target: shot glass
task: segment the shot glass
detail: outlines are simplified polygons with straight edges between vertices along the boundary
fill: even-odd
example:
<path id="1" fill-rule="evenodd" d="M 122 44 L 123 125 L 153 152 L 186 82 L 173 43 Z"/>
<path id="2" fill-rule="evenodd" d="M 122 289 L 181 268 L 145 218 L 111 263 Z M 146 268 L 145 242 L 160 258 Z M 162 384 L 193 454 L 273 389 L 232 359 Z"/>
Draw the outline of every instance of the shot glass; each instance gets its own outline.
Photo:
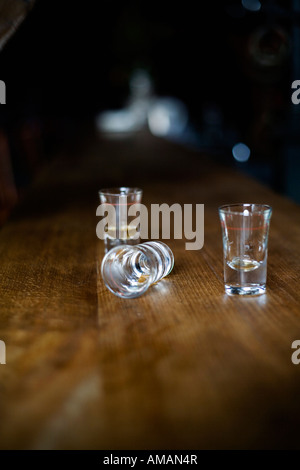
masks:
<path id="1" fill-rule="evenodd" d="M 130 299 L 138 297 L 147 291 L 148 287 L 157 282 L 169 274 L 173 268 L 174 264 L 174 255 L 170 248 L 162 242 L 147 242 L 139 244 L 135 246 L 124 245 L 110 250 L 103 258 L 101 266 L 101 271 L 102 277 L 107 288 L 115 295 L 121 298 Z"/>
<path id="2" fill-rule="evenodd" d="M 272 210 L 271 206 L 260 204 L 232 204 L 219 207 L 219 215 L 221 223 L 223 240 L 224 268 L 224 274 L 225 292 L 230 295 L 234 294 L 243 295 L 256 295 L 263 294 L 266 290 L 267 268 L 268 242 L 268 237 L 270 221 Z"/>
<path id="3" fill-rule="evenodd" d="M 108 223 L 104 235 L 104 250 L 106 254 L 112 248 L 121 245 L 133 245 L 138 244 L 141 242 L 139 229 L 135 228 L 131 228 L 130 223 L 136 217 L 128 214 L 129 208 L 134 204 L 140 204 L 142 199 L 142 190 L 138 188 L 120 187 L 116 187 L 114 188 L 107 188 L 99 190 L 99 195 L 101 204 L 105 204 L 108 209 Z"/>

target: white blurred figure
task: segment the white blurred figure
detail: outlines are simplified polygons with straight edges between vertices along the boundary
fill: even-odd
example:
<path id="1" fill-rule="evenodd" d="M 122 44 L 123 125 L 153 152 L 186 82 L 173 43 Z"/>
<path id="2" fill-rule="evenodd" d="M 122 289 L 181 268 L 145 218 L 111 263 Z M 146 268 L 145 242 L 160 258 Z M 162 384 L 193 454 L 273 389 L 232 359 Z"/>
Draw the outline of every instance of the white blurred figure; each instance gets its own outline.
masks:
<path id="1" fill-rule="evenodd" d="M 181 101 L 176 98 L 170 97 L 164 97 L 160 98 L 156 98 L 153 102 L 148 111 L 148 125 L 151 132 L 155 136 L 171 138 L 174 137 L 176 138 L 183 134 L 186 129 L 188 121 L 188 112 L 186 106 Z"/>
<path id="2" fill-rule="evenodd" d="M 151 79 L 149 75 L 145 70 L 141 69 L 137 69 L 133 74 L 131 78 L 129 83 L 131 92 L 128 101 L 128 107 L 136 117 L 139 121 L 141 127 L 145 126 L 147 122 L 147 118 L 148 110 L 154 98 L 154 94 L 153 87 Z"/>
<path id="3" fill-rule="evenodd" d="M 142 129 L 148 128 L 153 135 L 168 138 L 180 138 L 186 129 L 188 121 L 188 112 L 186 106 L 179 99 L 172 97 L 158 97 L 154 94 L 152 81 L 147 71 L 140 69 L 136 69 L 129 80 L 130 94 L 124 108 L 117 110 L 109 110 L 102 112 L 97 116 L 96 125 L 100 131 L 110 135 L 128 134 L 136 132 Z"/>
<path id="4" fill-rule="evenodd" d="M 147 115 L 150 104 L 153 98 L 153 90 L 151 78 L 145 70 L 141 69 L 138 69 L 133 72 L 129 83 L 130 89 L 130 95 L 124 108 L 117 110 L 108 110 L 101 113 L 99 115 L 96 122 L 97 128 L 101 131 L 107 133 L 130 133 L 135 132 L 143 128 L 147 123 Z"/>

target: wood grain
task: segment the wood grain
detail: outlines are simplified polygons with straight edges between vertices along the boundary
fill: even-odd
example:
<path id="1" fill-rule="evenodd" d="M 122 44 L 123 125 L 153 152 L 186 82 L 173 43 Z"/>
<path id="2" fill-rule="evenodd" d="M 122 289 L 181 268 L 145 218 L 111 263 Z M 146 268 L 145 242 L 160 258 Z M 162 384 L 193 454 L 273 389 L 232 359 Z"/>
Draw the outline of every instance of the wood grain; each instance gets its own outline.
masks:
<path id="1" fill-rule="evenodd" d="M 85 139 L 83 134 L 39 176 L 27 197 L 0 232 L 0 339 L 5 341 L 7 349 L 7 365 L 0 365 L 0 448 L 5 449 L 128 449 L 299 448 L 298 427 L 300 416 L 300 367 L 291 363 L 291 343 L 300 337 L 300 211 L 299 207 L 242 174 L 214 164 L 205 156 L 142 133 L 126 139 L 107 140 L 92 133 Z M 184 240 L 169 240 L 175 256 L 175 268 L 167 278 L 153 286 L 140 299 L 120 300 L 106 289 L 98 272 L 104 248 L 96 236 L 98 189 L 109 184 L 130 184 L 144 187 L 144 203 L 205 203 L 205 243 L 203 249 L 195 252 L 185 250 Z M 267 203 L 273 206 L 269 245 L 268 288 L 266 295 L 253 298 L 227 297 L 224 292 L 221 232 L 217 211 L 219 204 L 241 201 Z"/>

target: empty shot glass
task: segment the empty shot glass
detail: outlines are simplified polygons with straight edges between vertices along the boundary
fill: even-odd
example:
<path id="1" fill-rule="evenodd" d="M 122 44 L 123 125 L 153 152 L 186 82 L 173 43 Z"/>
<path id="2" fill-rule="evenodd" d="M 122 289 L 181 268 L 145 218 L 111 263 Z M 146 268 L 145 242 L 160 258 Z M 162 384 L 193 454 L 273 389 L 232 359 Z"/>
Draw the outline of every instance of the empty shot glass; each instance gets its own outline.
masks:
<path id="1" fill-rule="evenodd" d="M 173 268 L 174 264 L 174 257 L 170 248 L 164 242 L 147 242 L 134 246 L 126 245 L 113 248 L 104 256 L 101 266 L 101 271 L 102 277 L 106 286 L 112 293 L 121 298 L 135 298 L 140 296 L 148 289 L 150 285 L 160 280 L 169 274 Z"/>
<path id="2" fill-rule="evenodd" d="M 224 268 L 224 276 L 225 290 L 228 294 L 251 295 L 263 294 L 266 290 L 267 269 L 268 239 L 270 221 L 272 210 L 271 206 L 260 204 L 231 204 L 219 207 L 219 215 L 221 223 L 223 240 Z"/>
<path id="3" fill-rule="evenodd" d="M 128 214 L 129 209 L 132 205 L 141 203 L 143 191 L 139 188 L 121 187 L 117 187 L 115 188 L 111 188 L 101 189 L 99 192 L 100 201 L 102 205 L 106 205 L 107 209 L 112 209 L 108 211 L 108 222 L 107 227 L 104 233 L 104 245 L 105 253 L 116 246 L 124 244 L 129 245 L 139 244 L 141 240 L 139 232 L 135 228 L 131 228 L 130 223 L 135 217 Z"/>

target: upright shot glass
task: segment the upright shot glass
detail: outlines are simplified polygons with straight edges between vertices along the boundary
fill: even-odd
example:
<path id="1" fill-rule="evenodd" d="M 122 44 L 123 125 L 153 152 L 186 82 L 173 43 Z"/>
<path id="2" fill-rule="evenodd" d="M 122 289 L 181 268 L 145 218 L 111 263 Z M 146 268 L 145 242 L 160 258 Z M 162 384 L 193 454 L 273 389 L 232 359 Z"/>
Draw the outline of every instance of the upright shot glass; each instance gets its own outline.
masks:
<path id="1" fill-rule="evenodd" d="M 116 246 L 123 245 L 132 245 L 139 244 L 141 240 L 138 231 L 130 228 L 130 223 L 135 216 L 130 216 L 128 213 L 129 208 L 134 204 L 141 204 L 142 196 L 143 191 L 139 188 L 121 187 L 115 187 L 111 188 L 107 188 L 99 190 L 99 195 L 101 204 L 105 204 L 114 207 L 114 217 L 112 217 L 104 234 L 104 241 L 105 253 Z"/>
<path id="2" fill-rule="evenodd" d="M 271 206 L 260 204 L 231 204 L 219 207 L 219 215 L 221 223 L 223 240 L 224 268 L 224 280 L 226 293 L 231 295 L 235 294 L 242 295 L 256 295 L 263 294 L 266 290 L 267 268 L 268 242 L 269 227 L 272 210 Z"/>

